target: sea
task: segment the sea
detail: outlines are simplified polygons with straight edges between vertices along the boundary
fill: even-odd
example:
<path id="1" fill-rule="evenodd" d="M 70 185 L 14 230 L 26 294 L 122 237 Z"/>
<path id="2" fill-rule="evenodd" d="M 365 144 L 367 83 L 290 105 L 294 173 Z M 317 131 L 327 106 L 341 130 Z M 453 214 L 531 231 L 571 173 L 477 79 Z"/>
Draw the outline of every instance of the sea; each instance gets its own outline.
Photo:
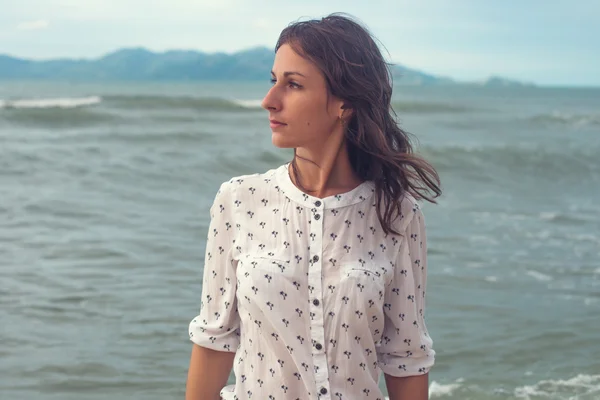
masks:
<path id="1" fill-rule="evenodd" d="M 0 81 L 0 400 L 183 399 L 192 343 L 188 340 L 188 322 L 199 312 L 209 208 L 220 183 L 234 176 L 266 171 L 292 159 L 292 152 L 273 147 L 266 112 L 259 105 L 270 82 L 108 82 L 98 83 L 31 81 Z M 426 319 L 436 352 L 436 363 L 430 373 L 430 398 L 442 400 L 585 400 L 600 399 L 600 88 L 488 87 L 471 85 L 435 86 L 398 86 L 394 88 L 393 106 L 400 126 L 414 136 L 415 149 L 439 171 L 443 193 L 436 203 L 422 202 L 428 234 L 429 275 Z"/>

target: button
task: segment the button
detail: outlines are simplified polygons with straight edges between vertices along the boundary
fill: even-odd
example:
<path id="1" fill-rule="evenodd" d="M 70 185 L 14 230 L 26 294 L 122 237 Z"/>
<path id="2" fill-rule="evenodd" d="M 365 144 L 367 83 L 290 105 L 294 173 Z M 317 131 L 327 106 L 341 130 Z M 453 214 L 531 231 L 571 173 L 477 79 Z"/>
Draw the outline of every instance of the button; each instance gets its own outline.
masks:
<path id="1" fill-rule="evenodd" d="M 322 345 L 319 343 L 318 342 L 315 346 L 315 347 L 317 350 L 321 350 L 322 349 Z"/>
<path id="2" fill-rule="evenodd" d="M 327 389 L 324 387 L 323 386 L 320 390 L 320 393 L 324 395 L 325 394 L 327 394 Z"/>
<path id="3" fill-rule="evenodd" d="M 320 214 L 315 214 L 314 218 L 316 219 L 314 220 L 319 220 L 320 218 Z"/>
<path id="4" fill-rule="evenodd" d="M 319 301 L 318 299 L 314 299 L 313 302 L 314 305 L 317 306 L 321 303 Z"/>
<path id="5" fill-rule="evenodd" d="M 313 262 L 318 262 L 319 260 L 319 256 L 317 255 L 316 254 L 313 258 Z"/>
<path id="6" fill-rule="evenodd" d="M 315 204 L 317 207 L 321 206 L 322 202 L 321 204 L 321 201 L 316 201 Z"/>

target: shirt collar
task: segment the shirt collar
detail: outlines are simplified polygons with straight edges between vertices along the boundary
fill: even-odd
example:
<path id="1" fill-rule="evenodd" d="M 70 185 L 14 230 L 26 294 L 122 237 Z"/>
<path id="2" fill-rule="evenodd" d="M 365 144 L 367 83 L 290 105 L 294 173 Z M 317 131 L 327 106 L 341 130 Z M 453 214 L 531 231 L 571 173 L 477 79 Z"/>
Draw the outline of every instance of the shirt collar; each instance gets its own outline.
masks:
<path id="1" fill-rule="evenodd" d="M 295 186 L 290 177 L 288 168 L 290 163 L 286 163 L 278 168 L 275 175 L 277 187 L 291 200 L 308 208 L 321 207 L 325 209 L 331 209 L 343 207 L 359 203 L 371 197 L 374 193 L 375 185 L 373 181 L 366 181 L 350 191 L 343 193 L 322 198 L 319 198 L 303 192 Z"/>

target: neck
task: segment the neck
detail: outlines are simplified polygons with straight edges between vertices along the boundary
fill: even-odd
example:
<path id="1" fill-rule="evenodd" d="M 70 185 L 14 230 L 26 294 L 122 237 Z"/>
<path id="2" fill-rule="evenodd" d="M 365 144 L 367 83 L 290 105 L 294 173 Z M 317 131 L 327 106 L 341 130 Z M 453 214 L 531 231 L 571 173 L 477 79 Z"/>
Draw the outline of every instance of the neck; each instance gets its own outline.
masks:
<path id="1" fill-rule="evenodd" d="M 306 189 L 308 194 L 320 198 L 327 197 L 347 192 L 355 188 L 363 182 L 356 174 L 351 166 L 345 141 L 341 140 L 334 145 L 326 145 L 319 149 L 296 148 L 295 162 L 298 173 L 299 182 L 297 182 L 290 164 L 289 173 L 293 183 L 297 186 L 300 184 Z"/>

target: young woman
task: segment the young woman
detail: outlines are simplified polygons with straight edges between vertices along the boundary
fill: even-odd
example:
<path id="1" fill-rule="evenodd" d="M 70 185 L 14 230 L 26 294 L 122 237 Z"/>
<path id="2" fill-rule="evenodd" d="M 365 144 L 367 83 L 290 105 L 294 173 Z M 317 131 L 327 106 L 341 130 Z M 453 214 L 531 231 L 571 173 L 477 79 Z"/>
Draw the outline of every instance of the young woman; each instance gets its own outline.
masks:
<path id="1" fill-rule="evenodd" d="M 248 399 L 331 399 L 335 400 L 384 399 L 377 380 L 383 371 L 390 399 L 424 400 L 428 398 L 428 376 L 435 354 L 424 320 L 427 265 L 425 221 L 417 200 L 435 201 L 424 191 L 429 190 L 440 196 L 439 177 L 432 166 L 414 154 L 407 134 L 396 125 L 391 108 L 392 85 L 387 64 L 367 29 L 344 15 L 334 14 L 322 19 L 294 23 L 283 30 L 277 44 L 272 74 L 272 85 L 262 104 L 269 114 L 273 145 L 294 150 L 294 160 L 264 173 L 235 177 L 221 185 L 212 206 L 205 261 L 200 314 L 190 322 L 189 333 L 193 345 L 186 391 L 187 400 Z M 226 385 L 232 366 L 237 383 Z"/>

